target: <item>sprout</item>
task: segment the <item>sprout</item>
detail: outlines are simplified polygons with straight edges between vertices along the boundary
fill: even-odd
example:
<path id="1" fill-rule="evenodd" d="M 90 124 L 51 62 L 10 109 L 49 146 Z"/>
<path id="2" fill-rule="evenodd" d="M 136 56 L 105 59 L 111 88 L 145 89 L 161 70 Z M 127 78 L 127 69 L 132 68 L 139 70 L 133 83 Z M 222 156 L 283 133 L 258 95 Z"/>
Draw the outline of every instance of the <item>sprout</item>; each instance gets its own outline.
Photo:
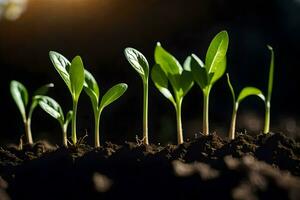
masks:
<path id="1" fill-rule="evenodd" d="M 67 131 L 68 125 L 71 120 L 73 116 L 73 111 L 69 111 L 66 116 L 66 118 L 65 119 L 63 111 L 60 105 L 52 98 L 48 96 L 41 95 L 37 95 L 34 99 L 36 99 L 40 107 L 51 116 L 56 119 L 57 119 L 60 124 L 62 130 L 63 136 L 63 144 L 66 148 L 68 146 L 67 133 Z"/>
<path id="2" fill-rule="evenodd" d="M 72 61 L 71 63 L 63 56 L 57 52 L 51 51 L 50 50 L 49 55 L 49 56 L 55 68 L 62 78 L 67 86 L 72 96 L 73 106 L 72 127 L 72 137 L 71 137 L 73 145 L 76 145 L 77 143 L 76 128 L 77 108 L 79 97 L 83 88 L 84 80 L 84 68 L 82 60 L 80 56 L 76 56 Z"/>
<path id="3" fill-rule="evenodd" d="M 229 137 L 231 140 L 235 139 L 236 118 L 240 102 L 243 100 L 247 97 L 251 96 L 252 95 L 258 96 L 260 98 L 264 101 L 265 101 L 265 98 L 262 92 L 258 89 L 254 87 L 247 87 L 243 88 L 239 94 L 237 99 L 233 88 L 231 83 L 230 80 L 229 74 L 227 72 L 227 79 L 228 85 L 230 89 L 232 95 L 233 103 L 233 107 L 232 116 L 229 133 Z"/>
<path id="4" fill-rule="evenodd" d="M 143 83 L 143 140 L 144 144 L 148 145 L 149 144 L 148 133 L 148 85 L 149 69 L 149 65 L 144 55 L 138 51 L 132 48 L 126 48 L 124 52 L 125 55 L 128 61 L 137 72 L 138 72 L 142 79 Z"/>
<path id="5" fill-rule="evenodd" d="M 272 47 L 268 45 L 267 47 L 271 52 L 271 57 L 269 71 L 268 88 L 267 94 L 265 102 L 265 119 L 264 132 L 265 134 L 269 133 L 270 123 L 270 114 L 271 102 L 271 98 L 273 86 L 274 68 L 274 52 Z"/>
<path id="6" fill-rule="evenodd" d="M 164 49 L 162 47 L 160 43 L 157 43 L 154 54 L 155 58 L 156 65 L 152 69 L 151 73 L 151 77 L 155 85 L 162 94 L 168 99 L 169 99 L 174 106 L 176 112 L 177 124 L 177 134 L 178 144 L 183 143 L 183 138 L 181 116 L 181 110 L 182 102 L 184 97 L 193 86 L 193 81 L 189 66 L 187 63 L 190 58 L 189 56 L 185 62 L 184 67 L 182 67 L 175 57 L 174 57 Z M 168 87 L 169 83 L 171 84 L 173 91 L 173 95 Z"/>
<path id="7" fill-rule="evenodd" d="M 103 96 L 100 103 L 100 94 L 98 85 L 95 79 L 92 75 L 91 73 L 86 70 L 85 71 L 85 77 L 84 90 L 88 95 L 89 96 L 91 101 L 94 114 L 95 124 L 95 147 L 100 147 L 100 138 L 99 131 L 100 117 L 102 112 L 104 108 L 116 100 L 124 94 L 127 89 L 127 84 L 123 83 L 121 83 L 117 84 L 108 90 Z"/>
<path id="8" fill-rule="evenodd" d="M 216 81 L 222 77 L 226 69 L 226 54 L 228 46 L 229 40 L 228 35 L 226 31 L 222 31 L 216 35 L 211 42 L 206 54 L 205 65 L 196 55 L 192 54 L 190 64 L 193 76 L 195 81 L 200 87 L 203 93 L 203 133 L 208 136 L 209 132 L 209 95 L 212 87 Z"/>
<path id="9" fill-rule="evenodd" d="M 29 98 L 28 92 L 25 86 L 21 83 L 15 80 L 12 80 L 10 84 L 10 91 L 13 98 L 21 114 L 24 124 L 25 128 L 25 132 L 28 144 L 33 144 L 33 142 L 31 130 L 31 123 L 32 115 L 34 110 L 38 104 L 38 101 L 34 98 L 38 95 L 43 95 L 47 93 L 49 88 L 54 86 L 55 85 L 51 83 L 43 86 L 37 89 L 34 93 L 29 107 L 28 114 L 27 113 Z"/>

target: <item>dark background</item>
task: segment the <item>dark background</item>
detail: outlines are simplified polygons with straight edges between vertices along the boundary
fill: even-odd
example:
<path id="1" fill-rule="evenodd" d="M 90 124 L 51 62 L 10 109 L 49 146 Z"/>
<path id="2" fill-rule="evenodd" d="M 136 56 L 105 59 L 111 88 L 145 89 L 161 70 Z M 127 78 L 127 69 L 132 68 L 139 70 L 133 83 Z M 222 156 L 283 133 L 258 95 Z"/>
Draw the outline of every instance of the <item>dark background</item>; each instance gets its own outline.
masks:
<path id="1" fill-rule="evenodd" d="M 71 97 L 66 87 L 50 62 L 48 55 L 49 50 L 58 51 L 70 59 L 77 55 L 82 56 L 86 68 L 94 74 L 99 84 L 101 94 L 114 84 L 124 82 L 130 86 L 126 94 L 103 112 L 100 128 L 102 139 L 117 142 L 127 140 L 134 141 L 136 135 L 142 136 L 142 83 L 138 75 L 127 62 L 123 54 L 123 49 L 128 46 L 136 48 L 145 54 L 152 66 L 154 48 L 157 40 L 182 63 L 190 53 L 195 53 L 203 59 L 210 41 L 216 33 L 224 29 L 228 31 L 230 39 L 227 70 L 231 75 L 231 79 L 236 91 L 247 85 L 257 86 L 266 92 L 270 54 L 266 46 L 268 44 L 272 45 L 275 51 L 275 75 L 272 105 L 272 115 L 271 130 L 294 134 L 299 132 L 298 124 L 299 112 L 299 86 L 300 4 L 300 0 L 284 0 L 264 1 L 260 0 L 244 1 L 204 0 L 83 0 L 29 0 L 26 11 L 16 21 L 0 20 L 0 40 L 1 94 L 0 98 L 1 128 L 1 143 L 16 142 L 23 133 L 22 120 L 9 92 L 9 82 L 13 79 L 19 80 L 26 85 L 30 93 L 43 84 L 53 82 L 56 86 L 48 93 L 61 104 L 64 110 L 71 109 Z M 150 142 L 176 142 L 176 129 L 175 112 L 169 101 L 161 95 L 150 80 L 149 109 L 149 126 Z M 216 83 L 211 94 L 210 119 L 211 131 L 216 131 L 220 134 L 226 134 L 229 127 L 232 105 L 230 93 L 224 77 Z M 202 93 L 196 84 L 183 101 L 183 125 L 185 137 L 191 137 L 202 130 Z M 259 133 L 263 128 L 264 104 L 255 98 L 251 98 L 242 103 L 238 116 L 238 130 Z M 60 143 L 61 133 L 57 122 L 38 108 L 33 115 L 32 126 L 34 140 L 41 139 L 48 139 L 53 143 Z M 83 92 L 79 104 L 78 129 L 79 137 L 89 133 L 88 143 L 93 141 L 93 115 L 88 97 Z"/>

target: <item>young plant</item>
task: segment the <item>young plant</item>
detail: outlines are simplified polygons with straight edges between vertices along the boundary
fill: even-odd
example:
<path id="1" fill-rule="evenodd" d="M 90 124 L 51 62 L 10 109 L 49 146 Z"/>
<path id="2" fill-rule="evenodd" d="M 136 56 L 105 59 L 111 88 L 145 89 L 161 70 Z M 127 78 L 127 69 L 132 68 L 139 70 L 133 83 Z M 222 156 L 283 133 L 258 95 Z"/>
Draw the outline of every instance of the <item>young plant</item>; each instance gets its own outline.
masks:
<path id="1" fill-rule="evenodd" d="M 272 47 L 268 45 L 267 47 L 271 52 L 271 56 L 269 72 L 268 85 L 268 89 L 265 102 L 265 117 L 264 132 L 265 134 L 269 133 L 270 123 L 270 114 L 271 102 L 271 98 L 273 86 L 274 68 L 274 52 Z"/>
<path id="2" fill-rule="evenodd" d="M 48 96 L 41 95 L 37 95 L 35 98 L 37 101 L 40 107 L 47 113 L 54 118 L 57 119 L 61 127 L 63 135 L 63 144 L 66 148 L 68 145 L 67 134 L 67 130 L 69 123 L 71 120 L 73 115 L 73 111 L 69 111 L 65 117 L 62 109 L 60 105 L 52 98 Z"/>
<path id="3" fill-rule="evenodd" d="M 143 85 L 143 140 L 144 144 L 148 145 L 149 144 L 148 133 L 148 87 L 149 69 L 149 65 L 147 60 L 144 55 L 135 49 L 131 48 L 126 48 L 124 52 L 125 56 L 134 69 L 138 72 L 142 79 Z"/>
<path id="4" fill-rule="evenodd" d="M 111 88 L 105 93 L 100 102 L 100 94 L 98 85 L 95 79 L 92 75 L 91 73 L 86 70 L 85 71 L 85 77 L 84 90 L 90 98 L 91 101 L 94 114 L 95 126 L 95 147 L 100 147 L 100 138 L 99 131 L 100 117 L 102 112 L 104 108 L 122 96 L 127 89 L 127 84 L 123 83 L 116 84 L 116 85 Z"/>
<path id="5" fill-rule="evenodd" d="M 38 101 L 34 97 L 38 95 L 42 95 L 46 94 L 49 88 L 54 86 L 52 83 L 44 85 L 36 90 L 33 95 L 30 106 L 28 106 L 29 104 L 29 95 L 27 90 L 25 86 L 21 83 L 15 80 L 12 80 L 10 84 L 10 91 L 13 98 L 21 114 L 25 128 L 26 139 L 27 139 L 28 144 L 32 145 L 33 143 L 32 135 L 31 130 L 31 123 L 32 115 L 34 110 L 38 104 Z"/>
<path id="6" fill-rule="evenodd" d="M 206 54 L 205 65 L 196 55 L 192 54 L 190 63 L 193 76 L 194 80 L 200 87 L 203 93 L 203 134 L 208 136 L 209 132 L 209 98 L 210 92 L 215 82 L 222 77 L 226 69 L 226 56 L 229 40 L 228 35 L 226 31 L 222 31 L 216 35 L 211 42 Z"/>
<path id="7" fill-rule="evenodd" d="M 237 112 L 240 104 L 245 98 L 250 96 L 253 95 L 258 97 L 265 101 L 265 98 L 262 92 L 258 88 L 252 87 L 247 87 L 243 88 L 239 94 L 237 99 L 233 88 L 231 83 L 230 80 L 229 74 L 227 72 L 227 79 L 228 85 L 230 89 L 232 95 L 233 105 L 232 117 L 230 127 L 229 133 L 229 137 L 231 140 L 235 139 L 236 120 Z"/>
<path id="8" fill-rule="evenodd" d="M 190 69 L 188 64 L 186 64 L 182 67 L 175 57 L 174 57 L 163 48 L 160 43 L 157 43 L 154 54 L 156 65 L 152 69 L 151 73 L 151 77 L 155 85 L 158 89 L 166 98 L 170 100 L 174 107 L 176 112 L 177 124 L 177 134 L 178 144 L 182 144 L 183 142 L 182 124 L 181 117 L 181 110 L 182 102 L 184 97 L 193 86 L 193 79 L 191 74 Z M 173 91 L 173 95 L 168 87 L 169 83 L 171 84 Z M 190 58 L 188 57 L 185 63 L 187 63 Z"/>
<path id="9" fill-rule="evenodd" d="M 73 145 L 76 145 L 77 143 L 76 125 L 77 111 L 78 102 L 84 83 L 84 66 L 82 60 L 80 56 L 77 56 L 70 62 L 62 55 L 56 52 L 50 50 L 49 55 L 50 59 L 52 62 L 55 68 L 67 86 L 71 94 L 72 98 L 73 105 L 72 126 L 72 135 L 71 137 Z"/>

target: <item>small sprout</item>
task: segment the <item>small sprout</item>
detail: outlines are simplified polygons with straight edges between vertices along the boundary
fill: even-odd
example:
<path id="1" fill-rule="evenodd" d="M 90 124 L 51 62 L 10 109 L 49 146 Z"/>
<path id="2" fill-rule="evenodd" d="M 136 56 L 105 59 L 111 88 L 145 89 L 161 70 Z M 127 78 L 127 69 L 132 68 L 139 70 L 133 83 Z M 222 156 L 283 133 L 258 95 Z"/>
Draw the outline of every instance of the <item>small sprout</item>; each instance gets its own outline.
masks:
<path id="1" fill-rule="evenodd" d="M 206 54 L 205 65 L 196 55 L 192 54 L 190 62 L 191 70 L 195 81 L 200 87 L 203 93 L 203 132 L 206 136 L 209 134 L 209 95 L 212 87 L 216 81 L 222 77 L 225 72 L 226 68 L 226 55 L 228 47 L 229 40 L 228 35 L 226 31 L 222 31 L 216 35 L 211 42 Z"/>
<path id="2" fill-rule="evenodd" d="M 34 98 L 37 99 L 37 100 L 40 107 L 51 116 L 56 119 L 57 119 L 60 124 L 62 130 L 63 136 L 63 144 L 66 148 L 68 145 L 67 134 L 67 130 L 69 123 L 71 120 L 73 115 L 73 111 L 69 111 L 66 116 L 66 118 L 65 119 L 63 111 L 60 105 L 52 98 L 48 96 L 40 95 L 38 95 Z"/>
<path id="3" fill-rule="evenodd" d="M 76 56 L 72 61 L 71 63 L 62 55 L 56 52 L 50 50 L 49 55 L 50 59 L 52 62 L 55 68 L 62 78 L 67 86 L 72 96 L 73 106 L 72 127 L 72 137 L 71 137 L 73 145 L 77 144 L 76 124 L 77 112 L 77 108 L 79 97 L 83 88 L 85 74 L 84 76 L 84 66 L 82 60 L 80 56 Z"/>
<path id="4" fill-rule="evenodd" d="M 143 83 L 143 140 L 144 144 L 148 145 L 149 144 L 148 133 L 148 87 L 149 69 L 149 65 L 147 60 L 143 54 L 136 50 L 132 48 L 126 48 L 124 52 L 125 56 L 134 69 L 138 72 L 142 79 Z"/>
<path id="5" fill-rule="evenodd" d="M 271 102 L 271 98 L 273 86 L 274 68 L 274 52 L 272 47 L 268 45 L 267 47 L 271 52 L 271 56 L 269 72 L 268 87 L 268 89 L 265 104 L 265 119 L 264 132 L 265 134 L 269 133 L 270 125 L 270 114 Z"/>
<path id="6" fill-rule="evenodd" d="M 28 144 L 33 144 L 33 142 L 31 130 L 31 123 L 32 115 L 34 110 L 38 104 L 38 100 L 34 98 L 38 95 L 43 95 L 47 93 L 49 88 L 54 86 L 55 85 L 51 83 L 43 86 L 37 89 L 34 93 L 29 108 L 28 113 L 27 115 L 27 111 L 29 103 L 29 95 L 27 90 L 25 86 L 21 83 L 15 80 L 12 80 L 10 84 L 10 91 L 13 98 L 21 114 L 24 124 L 26 137 Z"/>
<path id="7" fill-rule="evenodd" d="M 230 89 L 232 95 L 233 103 L 233 107 L 231 123 L 229 133 L 229 137 L 231 140 L 235 139 L 235 138 L 236 118 L 238 109 L 241 102 L 247 97 L 254 95 L 260 98 L 264 101 L 265 101 L 265 98 L 262 92 L 258 88 L 252 87 L 247 87 L 243 88 L 239 94 L 237 99 L 233 88 L 231 83 L 230 80 L 229 74 L 227 72 L 227 79 L 228 85 Z"/>
<path id="8" fill-rule="evenodd" d="M 116 85 L 111 88 L 105 93 L 100 102 L 100 94 L 98 85 L 95 79 L 92 75 L 91 73 L 86 70 L 85 71 L 85 77 L 84 90 L 88 95 L 90 97 L 94 114 L 95 126 L 95 147 L 100 147 L 100 138 L 99 131 L 100 117 L 102 112 L 104 108 L 116 100 L 124 94 L 127 89 L 127 84 L 123 83 L 116 84 Z"/>
<path id="9" fill-rule="evenodd" d="M 168 99 L 169 99 L 174 106 L 176 112 L 177 124 L 177 134 L 178 144 L 183 144 L 183 138 L 181 116 L 181 110 L 182 102 L 184 97 L 193 86 L 193 82 L 192 75 L 189 68 L 188 64 L 184 64 L 184 67 L 182 67 L 175 57 L 174 57 L 163 48 L 160 43 L 157 43 L 154 54 L 155 58 L 156 65 L 152 69 L 151 73 L 151 77 L 155 85 L 162 94 Z M 169 83 L 171 84 L 173 91 L 173 95 L 168 87 Z M 190 58 L 189 56 L 185 62 L 187 63 Z"/>

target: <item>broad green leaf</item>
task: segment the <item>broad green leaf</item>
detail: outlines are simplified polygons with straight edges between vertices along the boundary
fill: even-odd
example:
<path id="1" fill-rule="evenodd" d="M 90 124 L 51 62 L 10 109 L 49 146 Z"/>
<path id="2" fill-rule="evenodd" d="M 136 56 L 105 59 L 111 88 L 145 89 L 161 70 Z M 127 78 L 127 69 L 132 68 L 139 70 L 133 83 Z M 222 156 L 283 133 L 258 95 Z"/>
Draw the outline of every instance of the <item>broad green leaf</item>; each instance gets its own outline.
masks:
<path id="1" fill-rule="evenodd" d="M 236 98 L 235 93 L 230 80 L 229 74 L 228 73 L 226 74 L 227 78 L 227 82 L 231 92 L 234 104 L 235 104 L 236 100 Z"/>
<path id="2" fill-rule="evenodd" d="M 203 91 L 208 85 L 208 76 L 206 70 L 202 61 L 196 55 L 192 54 L 191 59 L 191 69 L 193 78 Z"/>
<path id="3" fill-rule="evenodd" d="M 33 96 L 40 95 L 44 95 L 48 92 L 49 88 L 53 88 L 54 86 L 54 84 L 53 83 L 49 83 L 47 84 L 46 84 L 40 87 L 36 90 L 35 91 L 33 94 Z"/>
<path id="4" fill-rule="evenodd" d="M 140 52 L 133 48 L 126 48 L 124 51 L 125 56 L 130 64 L 131 64 L 134 69 L 139 73 L 143 80 L 143 81 L 147 81 L 148 80 L 149 72 L 149 65 L 147 60 L 144 55 Z"/>
<path id="5" fill-rule="evenodd" d="M 238 97 L 237 101 L 239 104 L 242 100 L 251 95 L 254 95 L 260 97 L 264 102 L 265 100 L 265 98 L 262 92 L 258 88 L 252 87 L 245 87 L 240 93 Z"/>
<path id="6" fill-rule="evenodd" d="M 210 74 L 211 75 L 210 82 L 212 84 L 213 84 L 219 79 L 222 77 L 226 70 L 226 56 L 219 62 L 218 69 L 218 70 Z"/>
<path id="7" fill-rule="evenodd" d="M 271 101 L 271 97 L 273 86 L 274 69 L 274 52 L 272 47 L 268 45 L 267 48 L 268 46 L 268 48 L 271 52 L 271 59 L 270 64 L 269 75 L 268 86 L 267 101 L 271 102 L 269 101 Z"/>
<path id="8" fill-rule="evenodd" d="M 76 56 L 72 61 L 69 71 L 70 76 L 71 88 L 72 94 L 74 99 L 78 99 L 83 88 L 85 77 L 84 68 L 82 60 L 80 56 Z"/>
<path id="9" fill-rule="evenodd" d="M 156 64 L 159 64 L 161 68 L 165 73 L 167 76 L 172 75 L 181 74 L 182 70 L 183 70 L 180 64 L 174 56 L 173 56 L 164 49 L 163 48 L 159 42 L 158 42 L 155 49 L 154 55 Z"/>
<path id="10" fill-rule="evenodd" d="M 85 71 L 85 76 L 84 89 L 85 91 L 91 99 L 93 106 L 98 106 L 98 103 L 100 94 L 98 85 L 95 79 L 91 73 L 86 70 Z"/>
<path id="11" fill-rule="evenodd" d="M 71 64 L 64 56 L 54 51 L 50 51 L 49 54 L 50 59 L 53 64 L 55 68 L 62 78 L 66 84 L 70 91 L 71 92 L 72 92 L 71 87 L 69 72 L 69 68 Z"/>
<path id="12" fill-rule="evenodd" d="M 184 97 L 187 93 L 192 87 L 194 83 L 193 80 L 192 73 L 190 71 L 186 71 L 184 70 L 180 76 L 180 86 L 181 92 L 179 93 L 183 93 L 181 95 L 181 97 Z"/>
<path id="13" fill-rule="evenodd" d="M 158 64 L 157 64 L 152 68 L 151 75 L 152 81 L 153 81 L 155 85 L 162 94 L 173 103 L 174 107 L 176 104 L 171 92 L 169 91 L 168 86 L 168 80 L 165 74 L 162 70 Z"/>
<path id="14" fill-rule="evenodd" d="M 100 110 L 107 106 L 116 100 L 124 94 L 128 87 L 127 84 L 123 83 L 119 83 L 111 88 L 106 92 L 102 98 L 100 106 Z"/>
<path id="15" fill-rule="evenodd" d="M 64 115 L 61 106 L 52 98 L 48 96 L 39 95 L 35 98 L 38 99 L 38 103 L 41 108 L 51 116 L 56 119 L 62 124 L 64 123 Z"/>
<path id="16" fill-rule="evenodd" d="M 218 68 L 220 67 L 220 64 L 223 60 L 226 55 L 227 50 L 229 41 L 228 33 L 226 31 L 222 31 L 216 35 L 211 42 L 206 55 L 205 66 L 208 73 L 215 73 L 222 69 Z"/>
<path id="17" fill-rule="evenodd" d="M 183 69 L 187 71 L 191 71 L 191 56 L 188 56 L 185 60 L 183 65 Z"/>
<path id="18" fill-rule="evenodd" d="M 13 98 L 17 106 L 18 107 L 24 121 L 26 120 L 26 107 L 28 103 L 28 94 L 27 90 L 23 84 L 15 80 L 12 80 L 10 84 L 10 91 Z"/>

